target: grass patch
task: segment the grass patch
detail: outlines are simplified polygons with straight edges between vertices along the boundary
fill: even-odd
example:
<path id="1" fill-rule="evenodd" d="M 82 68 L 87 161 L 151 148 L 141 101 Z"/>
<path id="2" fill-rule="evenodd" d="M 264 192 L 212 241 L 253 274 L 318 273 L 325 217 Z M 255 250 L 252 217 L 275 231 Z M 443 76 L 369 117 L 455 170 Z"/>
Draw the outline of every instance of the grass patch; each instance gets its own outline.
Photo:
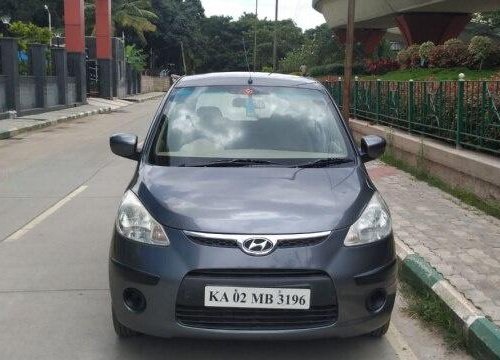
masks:
<path id="1" fill-rule="evenodd" d="M 448 68 L 444 69 L 440 68 L 418 69 L 407 69 L 390 72 L 384 75 L 365 76 L 360 78 L 363 80 L 374 80 L 378 79 L 396 81 L 407 81 L 411 79 L 418 81 L 427 80 L 432 77 L 436 80 L 458 80 L 458 75 L 463 72 L 466 76 L 466 80 L 487 80 L 492 78 L 496 74 L 500 73 L 500 69 L 493 69 L 478 71 L 480 70 L 473 70 L 463 67 L 456 68 Z"/>
<path id="2" fill-rule="evenodd" d="M 455 315 L 443 302 L 437 295 L 426 289 L 417 289 L 404 282 L 400 282 L 400 292 L 406 301 L 406 305 L 403 310 L 407 314 L 412 317 L 416 317 L 422 320 L 425 324 L 442 333 L 445 341 L 449 349 L 454 351 L 466 349 L 466 339 L 463 332 L 455 320 Z"/>
<path id="3" fill-rule="evenodd" d="M 417 179 L 425 182 L 431 186 L 438 188 L 467 204 L 474 207 L 495 218 L 500 219 L 500 202 L 492 200 L 488 201 L 480 198 L 476 195 L 466 190 L 452 186 L 438 178 L 431 175 L 423 169 L 409 165 L 405 162 L 396 158 L 387 153 L 380 159 L 385 163 L 400 169 L 412 175 Z"/>

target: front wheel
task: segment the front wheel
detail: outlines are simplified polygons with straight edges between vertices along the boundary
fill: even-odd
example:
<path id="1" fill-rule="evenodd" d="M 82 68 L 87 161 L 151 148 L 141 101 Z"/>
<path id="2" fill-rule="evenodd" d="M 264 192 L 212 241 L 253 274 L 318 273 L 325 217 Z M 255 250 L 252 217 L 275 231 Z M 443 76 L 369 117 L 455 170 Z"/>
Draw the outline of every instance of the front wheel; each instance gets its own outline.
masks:
<path id="1" fill-rule="evenodd" d="M 141 334 L 127 327 L 119 322 L 116 316 L 114 311 L 112 309 L 112 319 L 115 332 L 118 337 L 123 338 L 128 338 L 136 336 Z"/>

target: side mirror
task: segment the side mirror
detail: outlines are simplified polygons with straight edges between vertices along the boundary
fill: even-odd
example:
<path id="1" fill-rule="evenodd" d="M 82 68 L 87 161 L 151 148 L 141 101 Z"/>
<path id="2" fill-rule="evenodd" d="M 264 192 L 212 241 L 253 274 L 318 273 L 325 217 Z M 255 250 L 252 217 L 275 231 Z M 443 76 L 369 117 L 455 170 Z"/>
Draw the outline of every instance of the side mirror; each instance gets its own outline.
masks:
<path id="1" fill-rule="evenodd" d="M 383 137 L 372 135 L 362 137 L 361 142 L 361 155 L 363 162 L 368 162 L 377 159 L 383 155 L 385 151 L 386 145 L 386 141 Z"/>
<path id="2" fill-rule="evenodd" d="M 112 152 L 117 155 L 125 158 L 138 161 L 140 156 L 140 152 L 138 149 L 138 138 L 136 135 L 128 134 L 116 134 L 110 137 L 110 147 Z"/>

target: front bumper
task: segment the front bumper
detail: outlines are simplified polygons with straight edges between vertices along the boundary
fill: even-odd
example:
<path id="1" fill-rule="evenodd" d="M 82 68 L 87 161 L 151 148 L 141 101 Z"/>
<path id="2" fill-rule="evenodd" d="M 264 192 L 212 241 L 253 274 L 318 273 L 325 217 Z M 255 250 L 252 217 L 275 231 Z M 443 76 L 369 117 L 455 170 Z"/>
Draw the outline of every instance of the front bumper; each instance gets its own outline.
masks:
<path id="1" fill-rule="evenodd" d="M 244 254 L 240 249 L 205 246 L 192 242 L 180 230 L 166 229 L 172 245 L 165 248 L 145 245 L 125 239 L 115 232 L 112 240 L 109 271 L 112 306 L 118 320 L 124 325 L 139 332 L 160 337 L 195 337 L 245 339 L 281 339 L 305 339 L 331 337 L 350 337 L 368 333 L 383 326 L 390 318 L 396 292 L 396 275 L 397 269 L 393 237 L 377 243 L 353 248 L 343 247 L 343 243 L 347 230 L 334 231 L 328 240 L 316 245 L 292 248 L 282 248 L 264 257 L 254 257 Z M 320 272 L 331 279 L 334 301 L 337 308 L 336 322 L 328 325 L 309 328 L 285 329 L 220 329 L 197 327 L 183 325 L 176 316 L 176 304 L 190 302 L 198 305 L 204 300 L 197 297 L 186 300 L 186 280 L 188 275 L 200 270 L 267 270 L 271 272 L 279 270 Z M 315 290 L 325 286 L 318 283 L 304 284 L 305 278 L 295 279 L 285 276 L 271 280 L 265 276 L 251 280 L 251 286 L 270 287 L 311 286 L 313 299 Z M 247 280 L 226 276 L 216 279 L 210 278 L 188 284 L 190 294 L 199 294 L 205 284 L 236 286 L 248 284 Z M 123 299 L 124 290 L 129 288 L 137 289 L 143 293 L 147 301 L 146 309 L 140 313 L 131 312 L 125 305 Z M 366 300 L 375 290 L 381 290 L 387 294 L 387 301 L 381 310 L 374 312 L 367 311 Z M 325 297 L 333 296 L 331 290 L 321 292 L 311 304 L 326 302 Z"/>

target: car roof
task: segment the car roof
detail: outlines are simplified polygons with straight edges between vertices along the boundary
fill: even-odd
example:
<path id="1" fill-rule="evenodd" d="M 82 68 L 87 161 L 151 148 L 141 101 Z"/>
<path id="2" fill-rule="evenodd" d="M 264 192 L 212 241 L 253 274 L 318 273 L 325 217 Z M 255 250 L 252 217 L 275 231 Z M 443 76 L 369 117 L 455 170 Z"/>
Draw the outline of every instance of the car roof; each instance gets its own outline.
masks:
<path id="1" fill-rule="evenodd" d="M 213 86 L 230 85 L 242 85 L 265 86 L 299 87 L 303 88 L 318 89 L 323 88 L 317 80 L 310 78 L 291 75 L 287 75 L 275 73 L 241 72 L 222 72 L 220 73 L 213 73 L 189 76 L 182 77 L 175 85 L 177 87 Z M 248 83 L 251 75 L 252 83 Z"/>

